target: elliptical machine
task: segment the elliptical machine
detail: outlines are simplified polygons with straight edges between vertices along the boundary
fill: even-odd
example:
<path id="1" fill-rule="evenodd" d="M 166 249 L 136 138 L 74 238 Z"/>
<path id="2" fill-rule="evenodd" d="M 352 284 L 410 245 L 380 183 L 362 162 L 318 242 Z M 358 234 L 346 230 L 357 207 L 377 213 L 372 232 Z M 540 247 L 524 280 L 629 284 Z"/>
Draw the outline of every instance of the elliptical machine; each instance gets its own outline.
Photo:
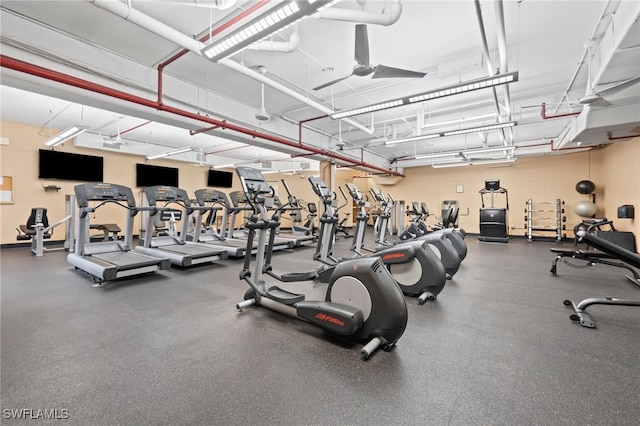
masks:
<path id="1" fill-rule="evenodd" d="M 418 303 L 423 304 L 428 300 L 435 300 L 446 284 L 446 273 L 442 264 L 436 255 L 426 243 L 419 241 L 412 242 L 390 247 L 382 247 L 378 250 L 370 250 L 372 255 L 381 257 L 384 264 L 398 283 L 404 294 L 411 296 L 418 297 Z M 338 213 L 335 207 L 336 196 L 319 177 L 310 177 L 309 180 L 314 190 L 321 200 L 324 206 L 324 211 L 320 220 L 321 224 L 320 236 L 313 259 L 322 263 L 319 269 L 319 281 L 325 281 L 328 274 L 343 261 L 332 256 L 332 249 L 334 230 L 335 225 L 338 221 Z M 356 223 L 354 233 L 354 244 L 352 250 L 358 258 L 364 258 L 365 254 L 354 247 L 362 247 L 356 243 L 364 238 L 364 229 L 368 218 L 360 212 L 356 217 Z"/>
<path id="2" fill-rule="evenodd" d="M 412 204 L 412 208 L 407 211 L 407 216 L 412 217 L 411 222 L 404 232 L 399 235 L 401 241 L 420 240 L 427 240 L 434 244 L 439 250 L 443 249 L 442 260 L 448 273 L 451 277 L 457 271 L 460 264 L 467 254 L 467 247 L 464 239 L 466 234 L 464 230 L 460 228 L 452 228 L 436 229 L 429 232 L 422 218 L 426 218 L 429 214 L 425 203 L 420 204 L 414 201 Z M 442 243 L 443 237 L 450 242 L 458 255 L 458 259 L 449 255 L 450 250 L 446 248 L 446 244 Z"/>
<path id="3" fill-rule="evenodd" d="M 262 278 L 265 252 L 272 251 L 272 238 L 267 244 L 267 234 L 274 231 L 279 225 L 278 214 L 275 220 L 269 218 L 267 210 L 268 195 L 274 196 L 273 190 L 267 183 L 259 170 L 247 167 L 237 167 L 236 171 L 241 181 L 246 197 L 253 209 L 253 213 L 246 224 L 248 230 L 247 247 L 251 247 L 257 234 L 258 242 L 254 273 L 251 272 L 251 251 L 247 249 L 240 277 L 251 287 L 245 294 L 244 301 L 237 304 L 236 309 L 241 310 L 253 305 L 260 306 L 304 320 L 336 334 L 367 342 L 360 352 L 363 359 L 367 359 L 380 347 L 388 351 L 392 349 L 404 332 L 407 322 L 407 306 L 399 286 L 377 257 L 373 258 L 353 259 L 340 263 L 333 271 L 324 300 L 311 301 L 305 300 L 305 295 L 290 292 L 268 284 Z"/>
<path id="4" fill-rule="evenodd" d="M 413 240 L 402 241 L 393 247 L 399 247 L 409 243 L 418 243 L 432 250 L 441 263 L 444 268 L 446 279 L 451 279 L 458 270 L 461 262 L 461 258 L 453 244 L 445 234 L 427 234 Z M 357 254 L 362 255 L 363 250 L 371 252 L 375 251 L 364 247 L 364 236 L 369 216 L 366 209 L 366 203 L 363 195 L 353 183 L 347 183 L 347 188 L 351 196 L 359 209 L 359 213 L 356 217 L 356 230 L 352 247 L 352 251 Z M 379 250 L 380 248 L 374 249 Z"/>

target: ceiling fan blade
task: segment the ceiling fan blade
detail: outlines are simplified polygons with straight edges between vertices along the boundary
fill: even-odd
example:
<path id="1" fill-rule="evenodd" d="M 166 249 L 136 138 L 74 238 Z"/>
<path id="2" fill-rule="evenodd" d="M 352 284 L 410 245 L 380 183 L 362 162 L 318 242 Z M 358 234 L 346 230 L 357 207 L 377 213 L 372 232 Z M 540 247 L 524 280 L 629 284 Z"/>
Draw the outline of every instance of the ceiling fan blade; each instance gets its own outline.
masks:
<path id="1" fill-rule="evenodd" d="M 312 89 L 312 90 L 316 91 L 327 87 L 337 83 L 346 79 L 352 76 L 352 74 L 350 74 L 348 75 L 337 79 L 320 85 Z"/>
<path id="2" fill-rule="evenodd" d="M 369 65 L 369 49 L 367 27 L 365 24 L 357 24 L 355 28 L 355 61 L 359 64 L 367 66 Z"/>
<path id="3" fill-rule="evenodd" d="M 383 65 L 378 65 L 374 68 L 374 72 L 372 76 L 373 79 L 380 78 L 420 78 L 424 77 L 427 73 L 413 71 L 391 67 Z"/>
<path id="4" fill-rule="evenodd" d="M 603 97 L 605 97 L 616 93 L 634 85 L 640 82 L 640 75 L 629 79 L 620 83 L 618 83 L 598 91 L 598 94 Z"/>

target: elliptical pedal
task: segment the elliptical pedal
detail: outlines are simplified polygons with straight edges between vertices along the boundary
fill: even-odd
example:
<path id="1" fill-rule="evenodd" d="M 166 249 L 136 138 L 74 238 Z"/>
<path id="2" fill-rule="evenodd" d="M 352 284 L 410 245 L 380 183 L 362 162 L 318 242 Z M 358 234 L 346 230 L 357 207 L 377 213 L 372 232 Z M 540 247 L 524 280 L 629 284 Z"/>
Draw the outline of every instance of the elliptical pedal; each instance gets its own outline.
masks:
<path id="1" fill-rule="evenodd" d="M 271 286 L 267 291 L 268 297 L 283 304 L 288 305 L 293 305 L 300 302 L 305 300 L 305 295 L 301 294 L 292 293 L 282 289 L 276 286 Z"/>

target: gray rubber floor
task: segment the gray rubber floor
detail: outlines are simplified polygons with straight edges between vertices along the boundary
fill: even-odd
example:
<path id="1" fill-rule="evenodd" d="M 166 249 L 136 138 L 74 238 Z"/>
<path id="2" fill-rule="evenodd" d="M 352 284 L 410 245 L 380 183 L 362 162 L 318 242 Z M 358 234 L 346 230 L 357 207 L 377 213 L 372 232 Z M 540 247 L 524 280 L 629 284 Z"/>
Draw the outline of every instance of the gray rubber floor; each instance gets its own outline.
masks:
<path id="1" fill-rule="evenodd" d="M 97 288 L 67 264 L 65 251 L 49 252 L 37 259 L 25 248 L 1 251 L 1 392 L 2 424 L 44 424 L 43 419 L 11 420 L 17 411 L 31 417 L 44 416 L 45 408 L 66 419 L 54 424 L 93 425 L 214 425 L 248 424 L 289 425 L 361 424 L 498 425 L 640 425 L 640 308 L 597 306 L 589 308 L 598 328 L 590 330 L 570 321 L 562 300 L 601 296 L 640 299 L 640 290 L 624 278 L 624 270 L 607 266 L 577 269 L 560 262 L 557 277 L 550 275 L 552 242 L 515 239 L 507 244 L 478 242 L 474 236 L 467 236 L 469 255 L 436 301 L 419 306 L 414 298 L 408 298 L 409 325 L 393 352 L 378 352 L 367 362 L 359 358 L 360 345 L 338 340 L 313 326 L 262 308 L 235 309 L 247 286 L 237 278 L 242 261 L 230 260 L 185 270 L 174 269 Z M 313 248 L 301 248 L 273 257 L 277 270 L 311 269 Z M 292 283 L 281 287 L 322 294 L 322 284 Z M 348 255 L 349 241 L 338 241 L 335 254 Z"/>

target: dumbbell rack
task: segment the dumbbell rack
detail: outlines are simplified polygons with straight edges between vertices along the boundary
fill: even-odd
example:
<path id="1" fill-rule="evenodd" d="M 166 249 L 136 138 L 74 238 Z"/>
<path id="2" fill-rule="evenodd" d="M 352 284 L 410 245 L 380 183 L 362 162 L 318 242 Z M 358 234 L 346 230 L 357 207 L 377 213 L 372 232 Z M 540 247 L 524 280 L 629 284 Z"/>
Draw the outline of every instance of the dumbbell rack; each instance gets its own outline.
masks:
<path id="1" fill-rule="evenodd" d="M 552 236 L 546 235 L 533 234 L 537 232 L 555 233 L 554 237 L 557 242 L 561 242 L 566 235 L 562 232 L 566 229 L 566 216 L 563 216 L 564 210 L 563 206 L 565 202 L 560 199 L 556 199 L 555 203 L 552 202 L 535 202 L 531 199 L 526 201 L 525 220 L 526 237 L 529 242 L 533 242 L 534 238 L 544 237 L 549 238 Z M 544 217 L 536 215 L 538 213 L 555 213 L 555 217 Z M 550 221 L 555 219 L 555 226 L 548 224 L 547 226 L 544 221 Z M 555 209 L 549 209 L 544 207 L 553 205 L 555 204 Z"/>

